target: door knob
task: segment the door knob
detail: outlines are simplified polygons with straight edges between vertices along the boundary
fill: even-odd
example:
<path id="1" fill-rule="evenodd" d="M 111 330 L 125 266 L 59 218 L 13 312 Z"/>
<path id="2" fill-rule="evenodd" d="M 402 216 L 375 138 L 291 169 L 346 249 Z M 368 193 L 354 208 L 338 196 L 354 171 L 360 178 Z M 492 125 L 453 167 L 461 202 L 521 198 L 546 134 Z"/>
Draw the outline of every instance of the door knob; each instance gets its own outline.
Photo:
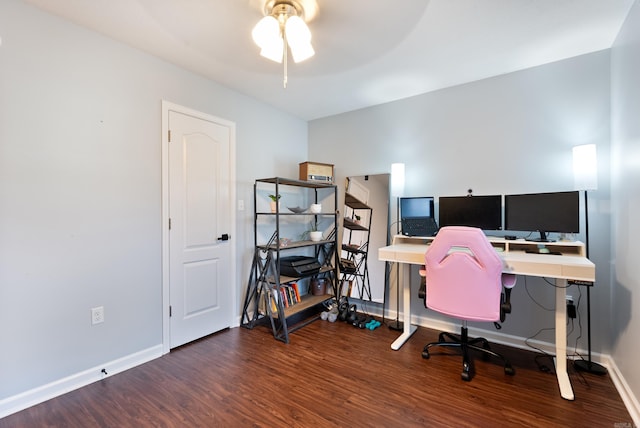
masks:
<path id="1" fill-rule="evenodd" d="M 219 238 L 218 236 L 217 240 L 222 241 L 226 241 L 230 239 L 230 237 L 229 235 L 225 233 L 226 234 L 222 234 Z"/>

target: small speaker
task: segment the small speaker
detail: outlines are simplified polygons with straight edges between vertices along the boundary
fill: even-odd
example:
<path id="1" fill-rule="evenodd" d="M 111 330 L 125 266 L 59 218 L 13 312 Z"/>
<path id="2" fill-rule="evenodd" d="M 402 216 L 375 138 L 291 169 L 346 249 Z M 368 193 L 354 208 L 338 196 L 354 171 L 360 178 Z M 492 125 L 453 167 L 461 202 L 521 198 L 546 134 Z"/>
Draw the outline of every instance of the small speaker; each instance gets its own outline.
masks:
<path id="1" fill-rule="evenodd" d="M 334 177 L 333 170 L 334 166 L 332 164 L 328 164 L 309 162 L 304 162 L 299 164 L 299 178 L 300 180 L 331 184 L 333 183 Z"/>

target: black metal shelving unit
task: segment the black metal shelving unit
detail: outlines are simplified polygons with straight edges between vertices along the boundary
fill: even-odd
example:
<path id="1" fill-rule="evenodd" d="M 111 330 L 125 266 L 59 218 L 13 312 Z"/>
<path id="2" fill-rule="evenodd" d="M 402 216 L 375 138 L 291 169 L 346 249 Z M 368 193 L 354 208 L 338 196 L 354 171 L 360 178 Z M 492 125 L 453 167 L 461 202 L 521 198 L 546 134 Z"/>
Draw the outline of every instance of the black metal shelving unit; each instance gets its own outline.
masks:
<path id="1" fill-rule="evenodd" d="M 319 318 L 319 314 L 324 308 L 323 303 L 328 300 L 337 298 L 338 259 L 336 226 L 337 222 L 337 186 L 330 184 L 274 177 L 256 180 L 254 184 L 254 254 L 245 296 L 241 325 L 246 328 L 252 328 L 259 324 L 269 324 L 276 339 L 289 343 L 289 334 Z M 312 193 L 308 199 L 317 203 L 324 201 L 321 213 L 297 212 L 282 212 L 281 207 L 277 204 L 274 212 L 258 211 L 258 188 L 268 189 L 271 194 L 281 195 L 283 190 L 305 192 Z M 281 240 L 281 229 L 283 221 L 289 217 L 299 217 L 305 216 L 317 222 L 321 219 L 329 219 L 331 224 L 327 228 L 328 232 L 319 242 L 303 239 L 283 244 Z M 312 251 L 320 266 L 318 270 L 305 275 L 294 277 L 281 274 L 279 261 L 285 253 L 289 254 L 307 249 Z M 283 297 L 280 291 L 289 285 L 306 278 L 320 278 L 326 281 L 330 291 L 323 295 L 312 295 L 310 291 L 302 295 L 299 302 L 287 306 L 287 299 Z M 266 243 L 259 243 L 258 227 L 273 229 L 272 234 Z M 334 207 L 326 207 L 328 200 Z"/>

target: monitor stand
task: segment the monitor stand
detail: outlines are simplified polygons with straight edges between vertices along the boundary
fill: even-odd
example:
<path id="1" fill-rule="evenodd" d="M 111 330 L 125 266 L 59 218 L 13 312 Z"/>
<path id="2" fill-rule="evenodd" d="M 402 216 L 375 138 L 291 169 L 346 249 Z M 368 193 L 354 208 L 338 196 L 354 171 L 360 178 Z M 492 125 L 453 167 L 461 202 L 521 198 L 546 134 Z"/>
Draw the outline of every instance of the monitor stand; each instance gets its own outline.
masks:
<path id="1" fill-rule="evenodd" d="M 533 242 L 554 242 L 554 240 L 548 239 L 547 238 L 547 233 L 544 231 L 538 231 L 540 235 L 540 237 L 538 238 L 525 238 L 526 241 Z"/>

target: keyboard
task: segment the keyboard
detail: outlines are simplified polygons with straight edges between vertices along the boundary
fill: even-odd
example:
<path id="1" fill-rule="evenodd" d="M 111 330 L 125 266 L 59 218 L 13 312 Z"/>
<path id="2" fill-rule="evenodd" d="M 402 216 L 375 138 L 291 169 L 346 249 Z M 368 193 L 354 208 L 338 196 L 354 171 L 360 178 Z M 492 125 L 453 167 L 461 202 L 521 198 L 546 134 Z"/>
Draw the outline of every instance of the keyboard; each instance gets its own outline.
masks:
<path id="1" fill-rule="evenodd" d="M 417 217 L 413 218 L 406 218 L 402 219 L 402 234 L 406 236 L 433 236 L 437 233 L 438 229 L 437 225 L 433 217 Z"/>

